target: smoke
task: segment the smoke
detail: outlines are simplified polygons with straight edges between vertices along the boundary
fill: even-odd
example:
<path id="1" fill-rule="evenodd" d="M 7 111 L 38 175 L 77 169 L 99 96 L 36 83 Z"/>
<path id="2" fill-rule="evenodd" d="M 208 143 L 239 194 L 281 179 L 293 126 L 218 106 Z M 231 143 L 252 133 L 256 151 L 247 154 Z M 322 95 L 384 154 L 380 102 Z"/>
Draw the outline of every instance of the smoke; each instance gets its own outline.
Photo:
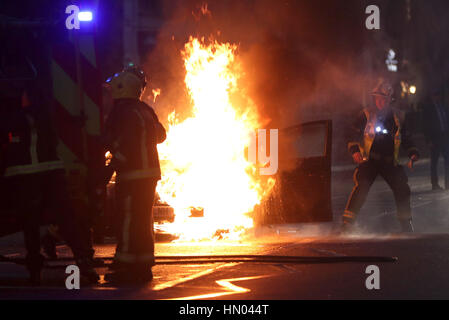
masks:
<path id="1" fill-rule="evenodd" d="M 168 114 L 174 110 L 182 117 L 189 114 L 190 101 L 184 82 L 185 72 L 181 52 L 190 36 L 213 38 L 220 42 L 229 42 L 239 44 L 238 55 L 244 70 L 241 81 L 242 86 L 256 105 L 266 128 L 283 128 L 306 121 L 325 119 L 334 119 L 334 158 L 349 159 L 346 150 L 346 141 L 341 133 L 348 122 L 366 101 L 366 90 L 386 74 L 377 71 L 385 68 L 383 56 L 393 41 L 384 33 L 370 33 L 365 28 L 365 6 L 372 2 L 355 0 L 336 1 L 330 0 L 311 1 L 237 0 L 201 2 L 197 0 L 163 1 L 164 24 L 158 35 L 156 45 L 148 54 L 145 61 L 145 69 L 150 78 L 150 89 L 161 88 L 161 94 L 153 104 L 162 121 L 166 122 Z M 374 231 L 385 230 L 388 225 L 398 228 L 394 213 L 381 218 L 376 218 L 374 222 L 368 220 Z M 330 234 L 330 227 L 312 226 L 307 230 L 301 230 L 300 234 Z M 425 230 L 434 230 L 435 225 L 429 226 L 423 221 L 418 221 L 418 226 L 423 225 Z M 385 201 L 385 194 L 376 194 L 380 203 Z M 442 217 L 443 225 L 448 225 L 447 218 Z M 388 210 L 395 210 L 392 201 Z M 343 208 L 337 208 L 340 213 Z M 379 61 L 373 63 L 374 58 Z"/>
<path id="2" fill-rule="evenodd" d="M 328 119 L 332 117 L 334 112 L 350 112 L 361 105 L 363 101 L 363 88 L 367 77 L 364 69 L 363 52 L 364 12 L 359 1 L 303 1 L 239 0 L 202 2 L 190 0 L 186 1 L 165 1 L 163 10 L 165 22 L 158 36 L 156 47 L 148 54 L 145 64 L 146 73 L 150 75 L 150 87 L 161 89 L 161 95 L 154 104 L 163 122 L 167 117 L 168 113 L 175 110 L 182 116 L 188 114 L 189 99 L 184 82 L 184 67 L 180 52 L 191 35 L 219 41 L 239 44 L 238 54 L 244 70 L 240 84 L 257 106 L 264 123 L 271 128 L 281 128 L 314 118 Z"/>

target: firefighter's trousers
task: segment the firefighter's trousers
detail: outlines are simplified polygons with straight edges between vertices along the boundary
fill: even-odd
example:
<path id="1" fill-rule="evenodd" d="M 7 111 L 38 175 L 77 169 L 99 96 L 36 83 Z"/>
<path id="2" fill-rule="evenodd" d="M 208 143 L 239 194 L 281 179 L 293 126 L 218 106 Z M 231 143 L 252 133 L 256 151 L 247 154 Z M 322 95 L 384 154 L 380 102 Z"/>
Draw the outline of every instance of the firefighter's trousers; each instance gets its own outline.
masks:
<path id="1" fill-rule="evenodd" d="M 7 178 L 6 183 L 8 191 L 8 196 L 9 206 L 18 219 L 23 229 L 27 254 L 27 264 L 30 269 L 39 268 L 42 263 L 42 257 L 40 254 L 40 235 L 39 228 L 42 223 L 52 223 L 58 225 L 64 238 L 71 249 L 76 259 L 82 259 L 87 258 L 92 255 L 89 236 L 84 234 L 80 219 L 71 205 L 70 197 L 68 193 L 65 175 L 63 171 L 56 170 L 47 172 L 19 175 Z"/>
<path id="2" fill-rule="evenodd" d="M 139 179 L 120 181 L 117 184 L 117 194 L 119 222 L 118 227 L 118 243 L 115 256 L 115 261 L 121 265 L 141 266 L 148 268 L 154 265 L 154 230 L 153 207 L 155 196 L 155 191 L 157 183 L 157 179 L 149 178 L 151 179 Z"/>
<path id="3" fill-rule="evenodd" d="M 411 194 L 407 176 L 403 167 L 392 163 L 373 160 L 370 160 L 359 165 L 354 172 L 354 181 L 355 185 L 347 203 L 343 218 L 343 222 L 351 223 L 355 221 L 356 217 L 363 205 L 370 189 L 377 176 L 380 175 L 387 183 L 393 192 L 396 204 L 398 219 L 402 221 L 411 220 L 410 194 Z"/>

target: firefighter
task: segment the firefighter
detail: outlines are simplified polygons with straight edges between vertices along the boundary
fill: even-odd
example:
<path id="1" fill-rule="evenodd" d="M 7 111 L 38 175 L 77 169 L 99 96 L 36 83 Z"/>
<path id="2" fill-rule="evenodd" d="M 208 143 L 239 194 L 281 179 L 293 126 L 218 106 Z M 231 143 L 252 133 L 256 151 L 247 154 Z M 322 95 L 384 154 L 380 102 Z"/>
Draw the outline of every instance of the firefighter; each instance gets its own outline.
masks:
<path id="1" fill-rule="evenodd" d="M 71 206 L 66 183 L 63 163 L 58 157 L 56 149 L 57 145 L 57 139 L 45 110 L 41 93 L 37 87 L 29 87 L 22 95 L 21 107 L 15 107 L 8 116 L 1 119 L 0 128 L 1 138 L 6 141 L 4 178 L 8 196 L 9 206 L 17 217 L 22 227 L 27 252 L 26 261 L 26 266 L 29 272 L 31 284 L 39 285 L 41 281 L 41 275 L 44 259 L 40 252 L 40 236 L 39 227 L 46 213 L 50 213 L 50 221 L 56 223 L 59 227 L 73 253 L 80 270 L 81 275 L 90 282 L 96 282 L 99 278 L 90 263 L 91 249 L 89 245 L 89 240 L 82 237 L 80 223 Z"/>
<path id="2" fill-rule="evenodd" d="M 166 137 L 166 132 L 154 111 L 150 106 L 139 99 L 146 85 L 145 73 L 134 66 L 129 66 L 108 80 L 114 104 L 106 122 L 105 129 L 106 148 L 112 155 L 111 164 L 116 172 L 119 223 L 118 230 L 118 242 L 115 255 L 114 272 L 106 275 L 106 280 L 113 282 L 127 282 L 142 283 L 150 281 L 153 277 L 151 269 L 154 264 L 154 244 L 153 215 L 152 211 L 156 185 L 161 176 L 158 154 L 156 145 L 164 141 Z"/>
<path id="3" fill-rule="evenodd" d="M 406 130 L 404 113 L 391 106 L 393 90 L 388 82 L 382 81 L 371 93 L 372 101 L 371 105 L 363 110 L 351 131 L 354 139 L 347 145 L 354 162 L 358 165 L 354 173 L 354 187 L 347 203 L 343 217 L 342 233 L 346 233 L 350 231 L 356 217 L 364 203 L 371 186 L 378 175 L 382 177 L 393 191 L 397 209 L 397 215 L 403 232 L 413 232 L 412 217 L 410 203 L 410 190 L 407 176 L 404 169 L 399 163 L 399 149 L 401 145 L 407 149 L 409 159 L 408 166 L 411 170 L 419 157 L 419 153 L 412 143 L 410 137 L 410 132 Z M 358 142 L 361 137 L 363 142 Z"/>

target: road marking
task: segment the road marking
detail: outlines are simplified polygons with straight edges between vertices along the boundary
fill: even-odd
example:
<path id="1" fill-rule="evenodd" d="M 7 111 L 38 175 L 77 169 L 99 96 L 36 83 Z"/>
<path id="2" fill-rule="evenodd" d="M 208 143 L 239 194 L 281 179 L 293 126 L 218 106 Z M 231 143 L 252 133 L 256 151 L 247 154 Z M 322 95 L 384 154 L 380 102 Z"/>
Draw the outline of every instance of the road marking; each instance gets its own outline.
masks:
<path id="1" fill-rule="evenodd" d="M 245 281 L 264 278 L 270 277 L 270 275 L 263 275 L 261 276 L 257 276 L 247 277 L 228 279 L 223 279 L 215 281 L 218 285 L 226 290 L 225 292 L 218 292 L 200 295 L 183 297 L 176 298 L 164 299 L 162 300 L 194 300 L 212 298 L 241 293 L 246 293 L 251 291 L 250 289 L 237 286 L 231 282 Z"/>
<path id="2" fill-rule="evenodd" d="M 236 263 L 227 263 L 201 272 L 182 278 L 170 281 L 154 286 L 153 289 L 155 291 L 159 291 L 168 288 L 173 287 L 181 283 L 183 283 L 197 278 L 211 273 L 219 269 L 230 266 L 237 265 Z"/>

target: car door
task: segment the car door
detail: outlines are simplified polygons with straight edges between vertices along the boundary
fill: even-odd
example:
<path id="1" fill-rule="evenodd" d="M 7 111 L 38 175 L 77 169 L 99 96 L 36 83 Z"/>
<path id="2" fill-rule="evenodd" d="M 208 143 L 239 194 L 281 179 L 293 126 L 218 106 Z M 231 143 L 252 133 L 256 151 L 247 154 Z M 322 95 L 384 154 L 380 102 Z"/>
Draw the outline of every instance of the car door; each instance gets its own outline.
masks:
<path id="1" fill-rule="evenodd" d="M 332 221 L 331 190 L 331 168 L 332 124 L 331 120 L 324 120 L 305 123 L 284 129 L 279 131 L 279 168 L 274 189 L 271 195 L 262 205 L 256 222 L 263 224 L 320 222 Z"/>

